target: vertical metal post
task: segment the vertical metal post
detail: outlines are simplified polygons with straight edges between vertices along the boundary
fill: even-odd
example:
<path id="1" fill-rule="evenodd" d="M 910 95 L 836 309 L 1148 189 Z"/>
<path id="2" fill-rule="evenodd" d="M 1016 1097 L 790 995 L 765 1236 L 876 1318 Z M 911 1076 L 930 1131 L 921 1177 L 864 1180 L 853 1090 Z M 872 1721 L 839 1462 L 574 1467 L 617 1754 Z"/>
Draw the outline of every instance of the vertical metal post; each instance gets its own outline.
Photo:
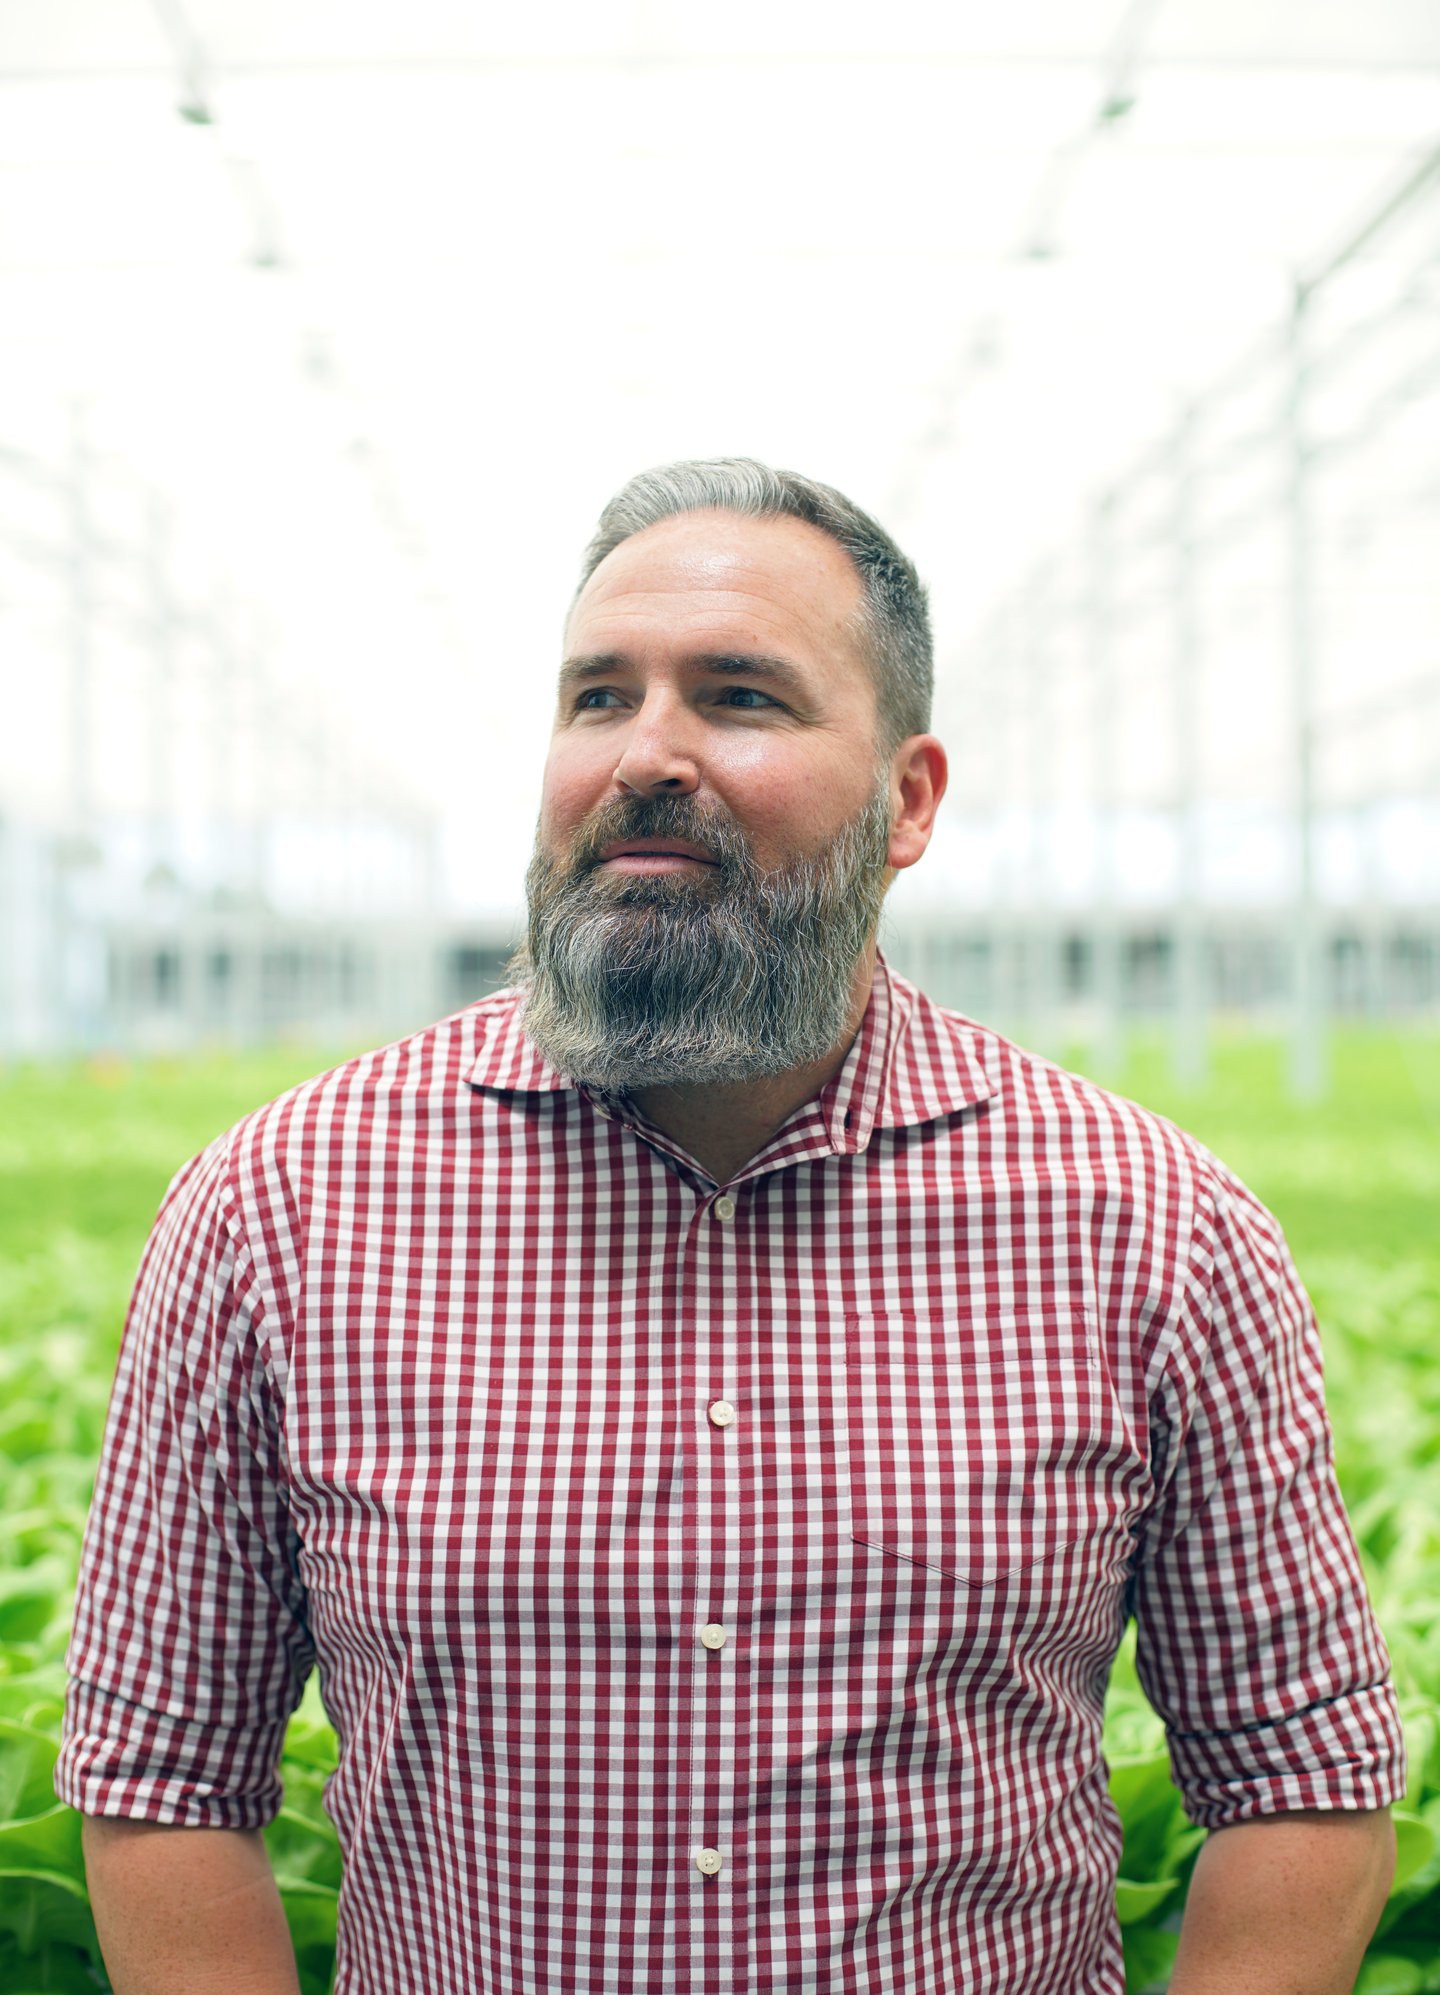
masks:
<path id="1" fill-rule="evenodd" d="M 91 512 L 91 464 L 85 403 L 77 398 L 70 408 L 70 446 L 66 491 L 68 516 L 66 730 L 66 828 L 53 847 L 52 954 L 60 1043 L 69 1047 L 90 1046 L 100 1037 L 105 963 L 94 919 L 94 871 L 100 862 L 94 724 L 93 575 L 96 550 Z"/>
<path id="2" fill-rule="evenodd" d="M 251 615 L 238 622 L 233 608 L 227 613 L 225 642 L 217 663 L 220 675 L 216 688 L 215 737 L 217 755 L 228 755 L 237 773 L 230 786 L 232 863 L 238 892 L 246 908 L 257 911 L 265 900 L 268 880 L 265 842 L 270 796 L 267 786 L 270 767 L 267 736 L 269 716 L 264 709 L 262 681 L 262 641 Z"/>
<path id="3" fill-rule="evenodd" d="M 1058 813 L 1058 758 L 1055 741 L 1057 720 L 1053 710 L 1053 658 L 1050 650 L 1052 577 L 1041 573 L 1032 578 L 1023 612 L 1023 702 L 1020 709 L 1026 771 L 1027 819 L 1025 874 L 1025 921 L 1030 1009 L 1028 1029 L 1041 1051 L 1058 1052 L 1059 935 L 1056 899 L 1053 890 L 1053 835 Z"/>
<path id="4" fill-rule="evenodd" d="M 1004 722 L 1004 690 L 996 670 L 997 626 L 993 613 L 969 649 L 963 678 L 957 673 L 953 697 L 957 714 L 968 711 L 966 726 L 953 728 L 968 766 L 951 778 L 951 795 L 959 794 L 982 813 L 978 820 L 985 828 L 983 855 L 986 894 L 983 908 L 969 925 L 973 951 L 970 961 L 970 981 L 963 1008 L 973 1015 L 999 1023 L 998 886 L 1000 860 L 997 833 L 1003 817 L 1003 789 L 996 789 Z"/>
<path id="5" fill-rule="evenodd" d="M 1109 1079 L 1118 1075 L 1124 1060 L 1123 1002 L 1118 901 L 1119 852 L 1117 763 L 1114 731 L 1115 675 L 1113 611 L 1114 496 L 1106 493 L 1096 504 L 1090 520 L 1088 558 L 1087 637 L 1092 753 L 1092 800 L 1095 817 L 1095 868 L 1092 951 L 1095 1030 L 1091 1058 L 1098 1074 Z"/>
<path id="6" fill-rule="evenodd" d="M 1355 810 L 1356 837 L 1359 848 L 1361 889 L 1358 899 L 1357 931 L 1360 951 L 1359 994 L 1361 1015 L 1368 1025 L 1383 1019 L 1387 1015 L 1385 925 L 1386 883 L 1382 858 L 1380 817 L 1383 799 L 1374 795 L 1363 798 Z"/>
<path id="7" fill-rule="evenodd" d="M 441 907 L 443 862 L 439 823 L 430 813 L 417 809 L 408 819 L 411 849 L 413 888 L 416 904 L 429 919 L 435 917 Z"/>
<path id="8" fill-rule="evenodd" d="M 96 801 L 93 731 L 94 706 L 92 620 L 93 538 L 89 498 L 90 461 L 85 406 L 78 400 L 71 405 L 69 461 L 67 483 L 68 521 L 68 645 L 67 706 L 68 815 L 75 838 L 87 841 L 93 834 Z"/>
<path id="9" fill-rule="evenodd" d="M 1314 534 L 1311 450 L 1308 431 L 1307 381 L 1308 288 L 1297 284 L 1291 313 L 1287 393 L 1289 588 L 1289 678 L 1292 755 L 1292 831 L 1295 855 L 1294 905 L 1292 915 L 1292 1008 L 1290 1078 L 1293 1095 L 1300 1101 L 1313 1101 L 1323 1094 L 1327 1079 L 1322 1012 L 1322 970 L 1316 886 L 1315 668 L 1316 660 L 1313 549 Z"/>
<path id="10" fill-rule="evenodd" d="M 146 500 L 144 569 L 148 612 L 145 669 L 145 798 L 147 920 L 152 920 L 157 945 L 172 950 L 176 964 L 175 1028 L 182 1042 L 191 1045 L 203 1036 L 204 946 L 184 908 L 181 868 L 180 804 L 175 777 L 178 760 L 174 609 L 171 592 L 168 508 L 162 498 L 153 491 Z"/>
<path id="11" fill-rule="evenodd" d="M 146 507 L 146 579 L 149 615 L 148 669 L 146 683 L 146 812 L 148 820 L 148 858 L 153 868 L 169 867 L 175 859 L 176 805 L 174 774 L 176 763 L 175 725 L 176 721 L 174 642 L 174 616 L 169 577 L 169 522 L 165 503 L 152 493 Z"/>
<path id="12" fill-rule="evenodd" d="M 267 832 L 272 795 L 269 791 L 269 727 L 273 718 L 265 693 L 263 666 L 263 637 L 252 616 L 245 616 L 243 627 L 234 629 L 231 647 L 231 709 L 237 766 L 235 789 L 235 876 L 246 908 L 259 908 L 269 893 L 269 861 L 267 857 Z"/>
<path id="13" fill-rule="evenodd" d="M 1029 998 L 1023 908 L 1026 881 L 1020 827 L 1025 825 L 1029 800 L 1024 794 L 1025 760 L 1023 751 L 1025 651 L 1018 604 L 1011 604 L 998 621 L 995 642 L 1001 759 L 998 819 L 1002 832 L 998 863 L 994 875 L 996 891 L 992 938 L 993 984 L 998 1023 L 1008 1032 L 1021 1032 Z"/>
<path id="14" fill-rule="evenodd" d="M 1174 639 L 1172 666 L 1174 677 L 1172 711 L 1176 765 L 1175 815 L 1177 872 L 1174 921 L 1172 1066 L 1177 1082 L 1195 1090 L 1204 1084 L 1207 1072 L 1205 977 L 1199 912 L 1201 847 L 1199 764 L 1203 643 L 1199 620 L 1195 523 L 1195 450 L 1196 410 L 1187 406 L 1176 429 L 1173 452 L 1174 504 L 1172 520 Z"/>
<path id="15" fill-rule="evenodd" d="M 369 770 L 360 765 L 355 741 L 348 731 L 335 737 L 328 750 L 333 756 L 332 807 L 338 844 L 338 888 L 336 900 L 348 924 L 365 911 L 368 897 L 367 862 L 373 863 L 373 847 L 384 829 L 387 847 L 392 833 L 392 820 L 375 805 Z"/>

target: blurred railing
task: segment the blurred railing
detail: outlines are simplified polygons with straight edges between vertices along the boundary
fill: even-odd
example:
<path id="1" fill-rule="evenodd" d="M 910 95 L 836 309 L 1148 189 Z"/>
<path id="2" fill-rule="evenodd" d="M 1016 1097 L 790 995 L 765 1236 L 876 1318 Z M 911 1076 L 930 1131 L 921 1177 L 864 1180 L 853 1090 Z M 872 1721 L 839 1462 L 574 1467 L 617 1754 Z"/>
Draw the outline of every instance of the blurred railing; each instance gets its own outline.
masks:
<path id="1" fill-rule="evenodd" d="M 66 447 L 55 454 L 0 448 L 0 646 L 9 722 L 0 741 L 0 1058 L 117 1043 L 189 1043 L 208 1034 L 249 1041 L 298 1022 L 324 1028 L 333 1012 L 380 1027 L 414 1021 L 402 968 L 364 979 L 349 971 L 359 936 L 379 917 L 422 916 L 435 905 L 436 827 L 433 813 L 380 763 L 381 740 L 364 745 L 349 715 L 278 664 L 276 643 L 255 609 L 200 563 L 164 498 L 91 443 L 83 406 L 73 407 Z M 292 976 L 295 925 L 309 916 L 320 922 Z"/>
<path id="2" fill-rule="evenodd" d="M 947 871 L 954 911 L 910 912 L 896 928 L 896 954 L 945 963 L 952 996 L 1047 1038 L 1084 1026 L 1105 1062 L 1136 1003 L 1164 1006 L 1181 1075 L 1203 1075 L 1209 1022 L 1216 1010 L 1284 1010 L 1295 1092 L 1312 1096 L 1325 1086 L 1325 1021 L 1334 1009 L 1440 1009 L 1440 152 L 1428 157 L 1319 266 L 1296 280 L 1289 317 L 1178 413 L 1171 431 L 1099 491 L 1075 530 L 1004 597 L 944 676 L 938 725 L 954 750 Z"/>

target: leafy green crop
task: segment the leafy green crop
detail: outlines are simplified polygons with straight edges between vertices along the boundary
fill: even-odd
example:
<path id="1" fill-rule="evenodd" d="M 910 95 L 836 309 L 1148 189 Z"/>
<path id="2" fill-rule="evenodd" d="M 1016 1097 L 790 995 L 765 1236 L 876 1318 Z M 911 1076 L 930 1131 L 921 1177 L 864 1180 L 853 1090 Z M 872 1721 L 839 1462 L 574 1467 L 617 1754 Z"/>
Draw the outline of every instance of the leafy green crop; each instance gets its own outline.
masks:
<path id="1" fill-rule="evenodd" d="M 153 1212 L 175 1166 L 239 1114 L 324 1062 L 294 1050 L 244 1058 L 24 1071 L 0 1080 L 0 1992 L 9 1995 L 93 1995 L 107 1987 L 84 1885 L 78 1817 L 55 1802 L 51 1781 L 64 1694 L 63 1656 L 78 1552 L 127 1290 Z M 1335 1097 L 1321 1108 L 1299 1109 L 1285 1101 L 1280 1048 L 1249 1040 L 1220 1046 L 1214 1085 L 1192 1100 L 1174 1094 L 1159 1056 L 1140 1047 L 1119 1085 L 1194 1130 L 1248 1180 L 1281 1218 L 1321 1314 L 1340 1476 L 1395 1665 L 1410 1753 L 1410 1787 L 1396 1814 L 1399 1855 L 1395 1886 L 1357 1987 L 1362 1995 L 1440 1995 L 1440 1363 L 1440 1040 L 1354 1033 L 1338 1041 Z M 1125 1837 L 1117 1896 L 1131 1995 L 1165 1989 L 1189 1874 L 1203 1836 L 1188 1826 L 1169 1776 L 1161 1727 L 1139 1690 L 1128 1641 L 1112 1674 L 1105 1745 Z M 308 1995 L 330 1988 L 341 1855 L 322 1800 L 336 1745 L 312 1682 L 286 1736 L 284 1808 L 266 1835 Z"/>

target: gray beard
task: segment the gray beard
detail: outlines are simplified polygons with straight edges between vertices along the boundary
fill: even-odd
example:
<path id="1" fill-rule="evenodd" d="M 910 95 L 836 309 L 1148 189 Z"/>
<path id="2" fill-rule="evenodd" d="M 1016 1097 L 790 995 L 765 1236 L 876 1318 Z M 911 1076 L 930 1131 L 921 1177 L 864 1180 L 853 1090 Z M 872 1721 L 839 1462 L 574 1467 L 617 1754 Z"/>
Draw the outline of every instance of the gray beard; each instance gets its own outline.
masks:
<path id="1" fill-rule="evenodd" d="M 617 798 L 594 813 L 564 862 L 553 861 L 537 846 L 527 875 L 528 939 L 510 963 L 510 974 L 524 989 L 524 1030 L 551 1063 L 569 1077 L 616 1096 L 649 1086 L 745 1081 L 782 1073 L 823 1059 L 841 1040 L 849 1022 L 856 965 L 876 931 L 886 886 L 890 807 L 887 778 L 821 855 L 766 872 L 757 867 L 743 833 L 727 813 L 684 796 Z M 611 876 L 595 870 L 603 846 L 630 837 L 672 837 L 704 847 L 718 862 L 707 874 Z"/>

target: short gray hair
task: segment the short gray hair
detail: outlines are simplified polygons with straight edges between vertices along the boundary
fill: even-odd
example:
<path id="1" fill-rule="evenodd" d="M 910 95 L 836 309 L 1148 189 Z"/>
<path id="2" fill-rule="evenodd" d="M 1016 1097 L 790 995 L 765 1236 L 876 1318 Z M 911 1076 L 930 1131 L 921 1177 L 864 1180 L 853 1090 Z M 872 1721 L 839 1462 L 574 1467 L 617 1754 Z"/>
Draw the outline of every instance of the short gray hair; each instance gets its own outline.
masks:
<path id="1" fill-rule="evenodd" d="M 600 563 L 625 540 L 665 519 L 695 511 L 718 510 L 753 519 L 793 517 L 824 531 L 846 552 L 862 584 L 865 597 L 861 635 L 875 685 L 882 748 L 887 754 L 908 736 L 929 730 L 933 685 L 933 647 L 926 592 L 912 563 L 873 519 L 836 489 L 791 471 L 778 470 L 748 457 L 677 462 L 649 469 L 632 478 L 606 505 L 582 563 L 577 599 Z"/>

